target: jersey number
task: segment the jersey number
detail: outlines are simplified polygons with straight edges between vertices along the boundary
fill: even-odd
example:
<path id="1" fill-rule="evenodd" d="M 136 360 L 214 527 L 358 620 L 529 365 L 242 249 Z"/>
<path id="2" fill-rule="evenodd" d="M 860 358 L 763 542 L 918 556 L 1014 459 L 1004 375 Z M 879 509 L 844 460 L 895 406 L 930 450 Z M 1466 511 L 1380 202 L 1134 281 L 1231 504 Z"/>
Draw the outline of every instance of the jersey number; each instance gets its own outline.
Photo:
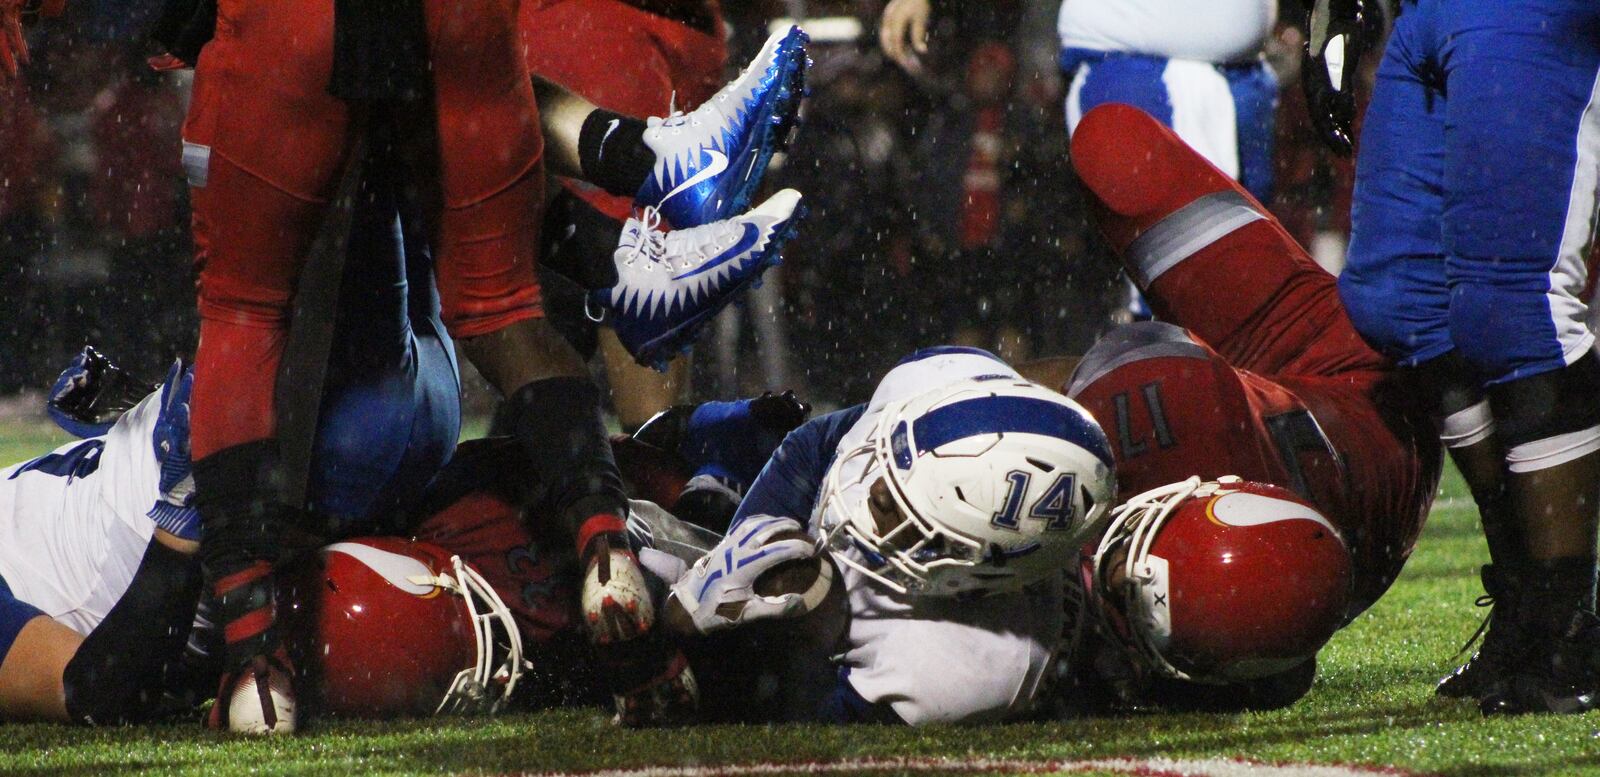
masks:
<path id="1" fill-rule="evenodd" d="M 1045 521 L 1045 529 L 1050 530 L 1067 530 L 1077 514 L 1073 500 L 1075 489 L 1075 474 L 1062 472 L 1028 511 L 1028 517 Z M 1014 469 L 1007 474 L 1008 488 L 1006 499 L 1002 509 L 992 517 L 991 524 L 997 527 L 1014 530 L 1019 530 L 1022 503 L 1031 481 L 1031 473 Z"/>
<path id="2" fill-rule="evenodd" d="M 1156 444 L 1161 449 L 1172 448 L 1176 442 L 1166 417 L 1159 382 L 1152 382 L 1141 387 L 1140 391 L 1148 412 Z M 1149 440 L 1142 436 L 1137 440 L 1133 439 L 1130 424 L 1130 401 L 1127 391 L 1112 396 L 1121 450 L 1124 458 L 1134 458 L 1149 451 Z"/>

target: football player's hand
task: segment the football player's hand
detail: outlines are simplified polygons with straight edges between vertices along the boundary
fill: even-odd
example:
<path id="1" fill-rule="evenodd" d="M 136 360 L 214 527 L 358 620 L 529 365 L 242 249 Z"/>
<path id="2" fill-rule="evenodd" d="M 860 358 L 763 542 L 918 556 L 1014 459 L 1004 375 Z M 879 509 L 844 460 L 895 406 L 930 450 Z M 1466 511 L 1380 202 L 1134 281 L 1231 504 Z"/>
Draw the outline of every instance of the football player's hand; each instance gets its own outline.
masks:
<path id="1" fill-rule="evenodd" d="M 190 420 L 190 396 L 192 392 L 193 374 L 179 360 L 170 370 L 162 390 L 161 407 L 153 437 L 155 452 L 160 465 L 159 500 L 150 513 L 159 527 L 182 539 L 199 541 L 199 516 L 193 505 L 194 486 L 189 438 Z"/>
<path id="2" fill-rule="evenodd" d="M 800 524 L 793 519 L 768 516 L 750 516 L 734 527 L 719 544 L 696 562 L 672 587 L 671 599 L 681 605 L 701 634 L 709 634 L 757 620 L 800 616 L 807 611 L 803 593 L 786 593 L 774 596 L 758 595 L 754 589 L 755 583 L 764 573 L 784 563 L 814 558 L 817 552 L 816 543 L 804 537 Z M 778 534 L 800 535 L 777 539 Z"/>
<path id="3" fill-rule="evenodd" d="M 786 434 L 805 422 L 810 415 L 811 405 L 798 397 L 793 390 L 786 390 L 780 394 L 774 395 L 770 390 L 749 401 L 751 415 L 757 423 L 770 431 Z"/>
<path id="4" fill-rule="evenodd" d="M 1348 157 L 1353 151 L 1353 125 L 1356 109 L 1354 92 L 1362 54 L 1380 34 L 1376 12 L 1363 0 L 1307 0 L 1308 26 L 1301 77 L 1311 119 L 1323 141 L 1338 154 Z"/>
<path id="5" fill-rule="evenodd" d="M 927 36 L 931 11 L 930 0 L 892 0 L 885 8 L 880 26 L 880 45 L 885 55 L 910 73 L 920 74 L 923 68 L 920 56 L 928 53 Z"/>
<path id="6" fill-rule="evenodd" d="M 88 438 L 106 434 L 121 415 L 136 405 L 159 386 L 138 380 L 90 346 L 86 346 L 57 378 L 46 401 L 47 414 L 65 431 L 79 438 Z"/>

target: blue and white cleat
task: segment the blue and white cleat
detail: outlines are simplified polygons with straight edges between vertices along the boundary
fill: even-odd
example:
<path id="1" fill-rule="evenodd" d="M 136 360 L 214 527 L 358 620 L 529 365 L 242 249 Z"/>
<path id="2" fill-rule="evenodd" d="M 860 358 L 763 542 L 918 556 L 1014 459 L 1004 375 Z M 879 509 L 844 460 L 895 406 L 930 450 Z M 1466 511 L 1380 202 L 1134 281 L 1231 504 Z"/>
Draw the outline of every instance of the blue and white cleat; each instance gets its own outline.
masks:
<path id="1" fill-rule="evenodd" d="M 595 292 L 595 299 L 613 313 L 612 323 L 621 342 L 640 364 L 663 370 L 674 355 L 690 346 L 701 328 L 768 268 L 779 263 L 779 247 L 793 236 L 802 214 L 800 192 L 784 188 L 744 215 L 692 228 L 666 232 L 658 230 L 659 220 L 652 210 L 628 220 L 614 258 L 619 281 L 614 287 Z"/>
<path id="2" fill-rule="evenodd" d="M 674 230 L 695 227 L 730 218 L 747 210 L 774 152 L 785 143 L 796 120 L 798 108 L 805 91 L 804 78 L 809 61 L 806 51 L 807 34 L 795 25 L 788 30 L 773 34 L 750 65 L 733 81 L 690 113 L 676 112 L 666 118 L 650 118 L 642 140 L 657 154 L 656 166 L 635 198 L 636 207 L 656 210 Z"/>

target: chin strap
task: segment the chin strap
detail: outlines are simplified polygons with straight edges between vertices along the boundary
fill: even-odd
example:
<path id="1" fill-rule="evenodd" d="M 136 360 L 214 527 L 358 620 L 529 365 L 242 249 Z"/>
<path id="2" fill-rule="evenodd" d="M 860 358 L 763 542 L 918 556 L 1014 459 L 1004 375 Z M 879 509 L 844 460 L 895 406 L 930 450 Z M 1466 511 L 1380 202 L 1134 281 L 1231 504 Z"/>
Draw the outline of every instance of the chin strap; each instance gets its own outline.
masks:
<path id="1" fill-rule="evenodd" d="M 484 577 L 456 555 L 451 560 L 454 574 L 409 576 L 406 581 L 419 585 L 431 585 L 462 596 L 466 603 L 475 638 L 476 658 L 474 666 L 459 672 L 434 714 L 495 714 L 510 699 L 521 676 L 531 665 L 524 657 L 521 634 L 513 617 L 501 598 Z M 504 635 L 498 640 L 494 629 L 497 624 Z"/>

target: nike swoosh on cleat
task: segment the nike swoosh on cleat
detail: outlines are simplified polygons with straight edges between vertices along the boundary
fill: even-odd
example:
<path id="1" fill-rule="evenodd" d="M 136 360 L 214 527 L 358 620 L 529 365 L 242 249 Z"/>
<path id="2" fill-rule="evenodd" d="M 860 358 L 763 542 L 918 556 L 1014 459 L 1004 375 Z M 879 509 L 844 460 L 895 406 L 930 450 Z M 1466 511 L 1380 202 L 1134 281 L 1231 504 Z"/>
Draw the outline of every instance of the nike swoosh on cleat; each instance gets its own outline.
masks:
<path id="1" fill-rule="evenodd" d="M 728 167 L 729 161 L 725 153 L 712 149 L 704 149 L 703 153 L 711 155 L 711 160 L 709 164 L 689 178 L 685 180 L 668 192 L 657 205 L 658 209 L 674 196 L 687 190 L 697 184 L 720 174 Z"/>
<path id="2" fill-rule="evenodd" d="M 601 138 L 596 158 L 598 160 L 603 158 L 605 143 L 611 134 L 620 126 L 620 119 L 612 119 L 609 123 L 606 131 Z"/>
<path id="3" fill-rule="evenodd" d="M 731 248 L 695 269 L 673 277 L 672 280 L 679 280 L 695 276 L 709 271 L 728 262 L 751 248 L 759 240 L 760 231 L 754 224 L 746 223 L 744 233 L 740 240 Z"/>

